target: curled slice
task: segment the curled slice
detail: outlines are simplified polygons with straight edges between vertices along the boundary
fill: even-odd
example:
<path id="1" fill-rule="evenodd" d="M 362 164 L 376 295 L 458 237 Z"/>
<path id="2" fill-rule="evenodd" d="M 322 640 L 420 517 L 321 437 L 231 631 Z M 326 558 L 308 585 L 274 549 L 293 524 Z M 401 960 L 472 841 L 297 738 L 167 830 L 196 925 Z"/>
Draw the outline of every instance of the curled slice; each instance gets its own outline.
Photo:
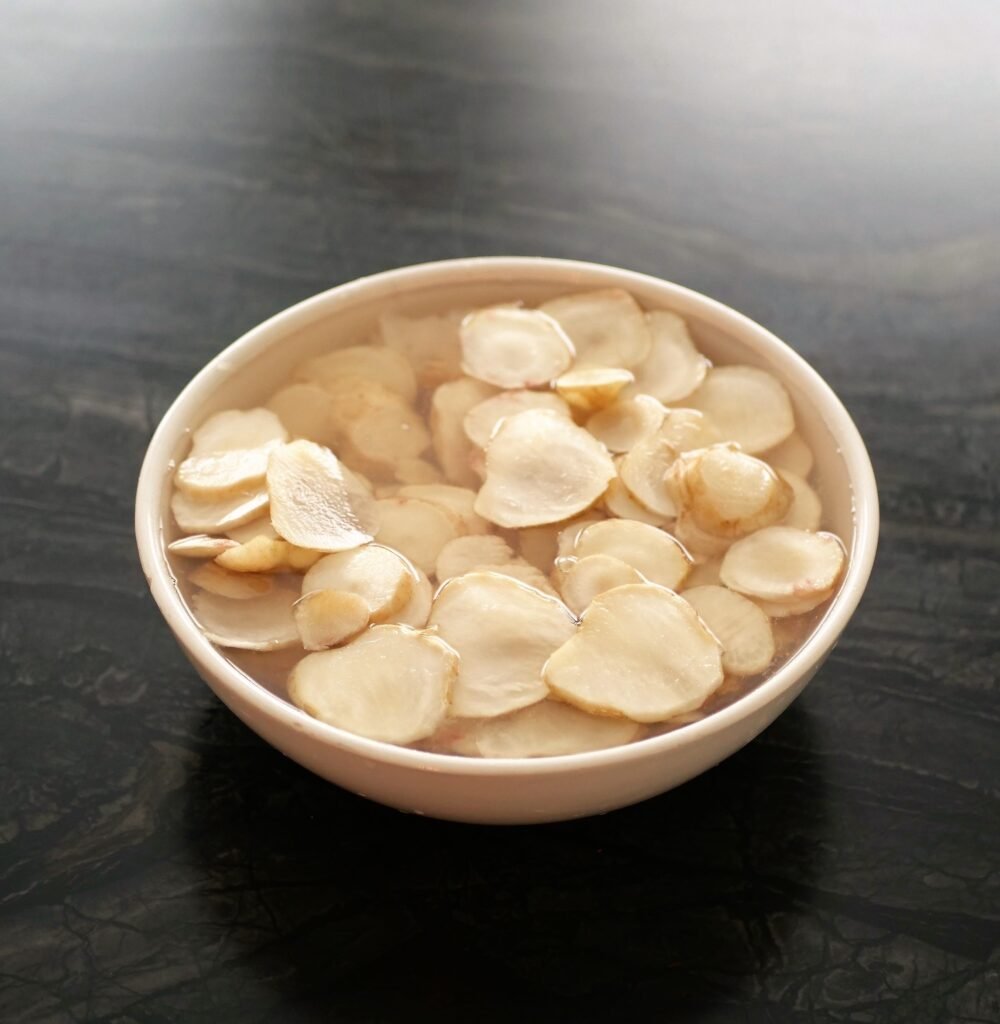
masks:
<path id="1" fill-rule="evenodd" d="M 312 590 L 299 599 L 294 606 L 294 616 L 303 647 L 308 651 L 319 651 L 340 645 L 360 633 L 369 624 L 369 605 L 363 597 L 355 593 L 337 590 Z"/>
<path id="2" fill-rule="evenodd" d="M 471 409 L 496 393 L 493 387 L 472 378 L 465 377 L 440 385 L 434 392 L 431 400 L 430 423 L 432 442 L 435 455 L 447 480 L 453 484 L 478 488 L 480 481 L 471 464 L 471 459 L 477 447 L 467 437 L 464 427 L 465 416 Z"/>
<path id="3" fill-rule="evenodd" d="M 474 511 L 476 491 L 467 488 L 444 484 L 415 484 L 399 487 L 398 496 L 402 498 L 416 498 L 442 508 L 457 517 L 462 533 L 471 534 L 486 533 L 490 531 L 490 525 Z"/>
<path id="4" fill-rule="evenodd" d="M 271 505 L 271 520 L 279 535 L 296 545 L 318 551 L 333 552 L 357 547 L 372 540 L 376 519 L 369 495 L 354 489 L 357 485 L 346 478 L 335 455 L 327 449 L 309 441 L 299 440 L 290 443 L 272 453 L 267 472 L 267 482 Z"/>
<path id="5" fill-rule="evenodd" d="M 376 740 L 398 744 L 414 743 L 433 734 L 447 715 L 449 692 L 459 667 L 455 652 L 435 636 L 400 625 L 377 625 L 346 646 L 307 655 L 294 667 L 289 678 L 289 696 L 293 703 L 322 722 Z"/>
<path id="6" fill-rule="evenodd" d="M 549 695 L 540 673 L 548 656 L 575 633 L 576 621 L 567 608 L 559 601 L 511 579 L 491 572 L 476 572 L 452 579 L 440 588 L 428 623 L 461 656 L 459 671 L 452 693 L 452 714 L 462 717 L 494 717 L 537 702 Z"/>
<path id="7" fill-rule="evenodd" d="M 487 565 L 493 566 L 502 565 L 514 561 L 516 557 L 513 551 L 503 538 L 490 534 L 457 537 L 444 545 L 437 558 L 435 572 L 438 580 L 442 582 L 453 577 L 462 575 L 478 566 Z"/>
<path id="8" fill-rule="evenodd" d="M 649 583 L 620 586 L 596 597 L 584 614 L 578 632 L 550 657 L 544 668 L 544 678 L 553 693 L 569 703 L 589 712 L 627 717 L 638 722 L 663 721 L 698 708 L 723 681 L 720 645 L 685 600 L 668 590 Z"/>
<path id="9" fill-rule="evenodd" d="M 667 411 L 657 399 L 647 394 L 637 394 L 627 398 L 620 397 L 613 403 L 591 415 L 586 422 L 586 428 L 612 452 L 623 453 L 629 451 L 644 438 L 655 432 L 662 424 Z"/>
<path id="10" fill-rule="evenodd" d="M 405 606 L 411 598 L 417 577 L 414 568 L 396 551 L 378 544 L 370 544 L 359 548 L 327 555 L 315 563 L 304 576 L 302 583 L 302 594 L 306 595 L 313 591 L 334 590 L 354 594 L 365 600 L 369 619 L 375 623 L 386 620 Z"/>
<path id="11" fill-rule="evenodd" d="M 805 479 L 812 471 L 814 460 L 812 452 L 806 443 L 798 432 L 794 432 L 781 443 L 763 453 L 761 457 L 765 459 L 773 468 L 793 473 Z"/>
<path id="12" fill-rule="evenodd" d="M 381 336 L 386 347 L 404 357 L 414 369 L 420 387 L 432 388 L 461 376 L 461 347 L 459 337 L 460 318 L 449 314 L 420 317 L 405 316 L 397 313 L 385 313 L 380 319 Z"/>
<path id="13" fill-rule="evenodd" d="M 465 416 L 463 423 L 466 435 L 473 444 L 484 449 L 491 439 L 499 423 L 505 418 L 530 409 L 547 409 L 571 418 L 571 412 L 566 402 L 554 393 L 541 391 L 518 390 L 502 392 L 474 406 Z"/>
<path id="14" fill-rule="evenodd" d="M 376 535 L 380 544 L 394 549 L 402 554 L 414 565 L 429 575 L 434 573 L 437 559 L 443 547 L 462 533 L 458 518 L 442 507 L 419 499 L 398 496 L 377 501 L 381 524 Z"/>
<path id="15" fill-rule="evenodd" d="M 661 527 L 667 524 L 667 519 L 651 511 L 636 501 L 620 479 L 617 477 L 609 483 L 608 488 L 603 497 L 603 504 L 609 515 L 617 518 L 634 520 Z"/>
<path id="16" fill-rule="evenodd" d="M 815 490 L 798 474 L 785 470 L 778 470 L 778 476 L 790 487 L 792 496 L 788 510 L 781 522 L 782 525 L 810 531 L 818 531 L 822 518 L 822 507 L 820 499 Z"/>
<path id="17" fill-rule="evenodd" d="M 277 415 L 293 439 L 305 439 L 333 448 L 340 439 L 333 415 L 333 402 L 329 392 L 314 384 L 296 383 L 279 390 L 267 401 L 267 408 Z"/>
<path id="18" fill-rule="evenodd" d="M 679 315 L 670 311 L 652 311 L 645 315 L 652 339 L 650 352 L 643 362 L 635 367 L 635 391 L 651 395 L 667 405 L 684 399 L 701 385 L 710 366 L 709 362 L 697 349 L 692 341 L 685 322 Z"/>
<path id="19" fill-rule="evenodd" d="M 528 758 L 574 754 L 620 746 L 639 738 L 640 725 L 625 719 L 591 715 L 558 701 L 546 700 L 504 716 L 475 723 L 452 745 L 455 752 L 472 756 L 492 758 Z"/>
<path id="20" fill-rule="evenodd" d="M 554 386 L 559 395 L 574 408 L 584 413 L 591 413 L 603 409 L 613 403 L 621 392 L 633 379 L 631 372 L 625 369 L 593 366 L 574 369 L 565 373 L 554 381 Z"/>
<path id="21" fill-rule="evenodd" d="M 305 570 L 320 558 L 320 552 L 299 547 L 281 539 L 259 535 L 220 554 L 215 561 L 218 566 L 235 573 L 262 573 Z"/>
<path id="22" fill-rule="evenodd" d="M 610 555 L 596 554 L 577 558 L 566 558 L 556 561 L 555 576 L 558 588 L 564 602 L 579 618 L 597 595 L 623 585 L 646 582 L 645 578 L 632 566 Z"/>
<path id="23" fill-rule="evenodd" d="M 404 607 L 385 621 L 409 626 L 420 630 L 426 625 L 432 606 L 434 590 L 426 574 L 414 566 L 416 577 L 410 599 Z"/>
<path id="24" fill-rule="evenodd" d="M 542 311 L 508 306 L 497 306 L 478 310 L 466 316 L 461 325 L 462 368 L 470 376 L 502 388 L 524 388 L 546 384 L 566 371 L 571 364 L 575 353 L 572 344 L 558 323 Z"/>
<path id="25" fill-rule="evenodd" d="M 398 395 L 407 403 L 414 401 L 417 391 L 417 383 L 413 370 L 405 357 L 392 349 L 370 346 L 351 346 L 339 349 L 308 361 L 299 367 L 295 375 L 297 380 L 317 383 L 323 387 L 333 386 L 338 388 L 344 380 L 361 379 L 373 381 Z"/>
<path id="26" fill-rule="evenodd" d="M 844 548 L 839 538 L 829 533 L 816 533 L 785 526 L 771 526 L 758 531 L 732 545 L 723 559 L 720 576 L 724 585 L 748 596 L 772 602 L 798 601 L 831 594 L 841 575 L 845 562 Z"/>
<path id="27" fill-rule="evenodd" d="M 180 538 L 170 543 L 166 548 L 171 554 L 182 557 L 199 559 L 214 558 L 226 550 L 236 546 L 237 542 L 227 537 L 211 536 L 207 534 L 197 534 Z"/>
<path id="28" fill-rule="evenodd" d="M 724 587 L 711 585 L 692 588 L 684 591 L 683 598 L 688 601 L 722 645 L 722 667 L 727 674 L 743 677 L 756 675 L 764 671 L 771 663 L 775 654 L 775 643 L 769 619 L 759 607 L 748 599 Z"/>
<path id="29" fill-rule="evenodd" d="M 665 531 L 643 523 L 619 519 L 613 519 L 591 525 L 580 533 L 575 546 L 575 556 L 582 559 L 591 555 L 609 555 L 634 568 L 646 579 L 674 591 L 682 585 L 690 569 L 691 559 L 681 544 Z"/>
<path id="30" fill-rule="evenodd" d="M 638 442 L 633 449 L 622 457 L 617 468 L 620 479 L 631 495 L 639 504 L 657 515 L 667 519 L 673 518 L 677 513 L 677 506 L 666 481 L 667 472 L 679 453 L 674 444 L 664 433 L 662 427 Z"/>
<path id="31" fill-rule="evenodd" d="M 475 510 L 482 517 L 501 526 L 515 528 L 558 522 L 583 511 L 600 497 L 615 474 L 615 468 L 606 449 L 587 432 L 559 414 L 545 410 L 530 410 L 503 420 L 486 453 L 486 479 L 476 499 Z"/>
<path id="32" fill-rule="evenodd" d="M 544 303 L 540 309 L 559 322 L 576 349 L 576 365 L 631 368 L 642 362 L 648 355 L 652 345 L 652 336 L 642 311 L 631 295 L 620 289 L 607 289 L 563 296 Z"/>
<path id="33" fill-rule="evenodd" d="M 440 483 L 443 479 L 441 471 L 432 463 L 422 458 L 416 457 L 406 457 L 397 461 L 394 467 L 394 473 L 396 481 L 401 484 L 423 485 Z"/>
<path id="34" fill-rule="evenodd" d="M 175 489 L 171 499 L 171 509 L 178 525 L 185 533 L 206 533 L 227 532 L 234 528 L 258 519 L 266 513 L 269 503 L 268 492 L 262 487 L 220 498 L 197 498 Z"/>
<path id="35" fill-rule="evenodd" d="M 188 578 L 191 583 L 204 590 L 220 596 L 237 600 L 244 600 L 264 595 L 270 592 L 274 585 L 273 578 L 265 574 L 236 572 L 230 571 L 212 562 L 205 562 L 193 571 Z"/>
<path id="36" fill-rule="evenodd" d="M 686 399 L 686 404 L 705 413 L 726 439 L 738 443 L 749 455 L 765 452 L 787 439 L 795 429 L 794 415 L 790 398 L 783 385 L 771 374 L 755 367 L 726 365 L 712 369 L 699 389 Z"/>
<path id="37" fill-rule="evenodd" d="M 264 595 L 243 600 L 236 600 L 206 591 L 196 591 L 192 598 L 192 611 L 207 638 L 212 642 L 224 647 L 260 651 L 275 650 L 299 644 L 299 636 L 292 609 L 299 595 L 291 588 L 275 587 Z"/>

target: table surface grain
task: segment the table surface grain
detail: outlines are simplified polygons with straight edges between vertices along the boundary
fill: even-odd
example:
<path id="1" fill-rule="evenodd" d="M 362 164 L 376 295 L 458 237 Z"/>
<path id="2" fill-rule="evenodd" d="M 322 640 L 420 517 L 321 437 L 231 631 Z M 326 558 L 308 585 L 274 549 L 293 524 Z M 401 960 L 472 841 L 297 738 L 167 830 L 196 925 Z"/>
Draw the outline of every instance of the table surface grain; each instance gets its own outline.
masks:
<path id="1" fill-rule="evenodd" d="M 994 1022 L 1000 1019 L 1000 759 L 997 688 L 1000 671 L 1000 130 L 1000 11 L 989 0 L 833 2 L 363 2 L 359 0 L 6 0 L 0 46 L 0 1013 L 3 1022 L 562 1020 Z M 731 760 L 676 792 L 606 817 L 536 828 L 470 828 L 403 816 L 326 785 L 269 749 L 222 708 L 187 665 L 149 598 L 134 550 L 131 520 L 135 479 L 149 434 L 178 390 L 211 355 L 267 315 L 340 281 L 409 262 L 499 252 L 600 260 L 666 277 L 718 297 L 771 328 L 813 363 L 844 399 L 871 447 L 885 524 L 873 579 L 856 618 L 811 688 L 773 727 Z"/>

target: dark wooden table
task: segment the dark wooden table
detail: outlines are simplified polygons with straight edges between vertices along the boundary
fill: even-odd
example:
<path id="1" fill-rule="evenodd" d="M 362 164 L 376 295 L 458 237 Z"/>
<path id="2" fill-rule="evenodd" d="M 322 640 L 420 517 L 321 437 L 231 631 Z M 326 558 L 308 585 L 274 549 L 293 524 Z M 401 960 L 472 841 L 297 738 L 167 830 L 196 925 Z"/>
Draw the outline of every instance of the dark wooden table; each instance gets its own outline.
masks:
<path id="1" fill-rule="evenodd" d="M 6 0 L 0 37 L 0 1014 L 2 1022 L 565 1020 L 981 1022 L 1000 1020 L 1000 762 L 997 683 L 1000 672 L 1000 167 L 999 9 L 990 1 L 845 3 L 333 2 L 326 0 Z M 762 737 L 719 768 L 672 794 L 603 818 L 532 829 L 472 828 L 406 817 L 334 789 L 281 758 L 224 710 L 188 667 L 150 600 L 134 551 L 131 518 L 135 478 L 150 432 L 177 391 L 212 354 L 270 313 L 333 284 L 388 267 L 444 257 L 500 252 L 594 259 L 662 275 L 718 297 L 766 324 L 807 357 L 841 394 L 869 443 L 885 514 L 881 551 L 867 596 L 838 649 L 803 698 Z"/>

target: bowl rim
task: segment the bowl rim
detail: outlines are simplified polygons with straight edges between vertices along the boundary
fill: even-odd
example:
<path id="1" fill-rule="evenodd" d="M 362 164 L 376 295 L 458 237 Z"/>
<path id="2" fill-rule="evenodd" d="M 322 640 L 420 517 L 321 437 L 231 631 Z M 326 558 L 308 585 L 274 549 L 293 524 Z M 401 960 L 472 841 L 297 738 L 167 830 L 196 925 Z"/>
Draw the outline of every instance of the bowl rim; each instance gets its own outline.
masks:
<path id="1" fill-rule="evenodd" d="M 454 259 L 407 265 L 348 281 L 305 299 L 269 317 L 223 349 L 188 382 L 164 414 L 149 443 L 140 472 L 135 501 L 135 530 L 140 562 L 156 604 L 178 641 L 223 687 L 252 705 L 259 713 L 326 746 L 393 766 L 443 774 L 475 776 L 516 776 L 572 772 L 656 757 L 706 742 L 777 700 L 824 659 L 853 615 L 869 579 L 877 547 L 879 524 L 878 494 L 870 458 L 856 425 L 834 391 L 802 357 L 762 325 L 709 296 L 654 276 L 604 264 L 546 257 L 497 256 Z M 170 484 L 168 469 L 178 439 L 196 418 L 196 408 L 218 382 L 291 333 L 313 323 L 327 306 L 383 299 L 447 284 L 500 282 L 526 275 L 541 279 L 550 270 L 556 278 L 600 276 L 608 287 L 656 289 L 668 304 L 672 301 L 780 364 L 782 374 L 812 400 L 839 447 L 853 491 L 855 526 L 847 573 L 833 601 L 807 641 L 777 671 L 744 697 L 700 720 L 673 731 L 622 746 L 595 751 L 538 758 L 473 758 L 411 749 L 360 736 L 316 720 L 239 670 L 204 636 L 176 590 L 162 540 L 160 514 L 163 487 Z"/>

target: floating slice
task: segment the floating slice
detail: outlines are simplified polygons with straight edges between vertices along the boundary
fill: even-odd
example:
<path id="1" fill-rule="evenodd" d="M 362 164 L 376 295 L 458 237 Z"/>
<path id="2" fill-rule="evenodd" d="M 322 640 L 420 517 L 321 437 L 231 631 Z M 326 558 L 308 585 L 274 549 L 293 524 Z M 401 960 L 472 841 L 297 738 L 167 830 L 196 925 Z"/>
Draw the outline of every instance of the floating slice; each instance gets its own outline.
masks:
<path id="1" fill-rule="evenodd" d="M 601 553 L 578 558 L 566 558 L 556 561 L 555 576 L 558 588 L 564 602 L 579 618 L 597 595 L 623 585 L 646 582 L 645 578 L 636 569 L 615 557 Z"/>
<path id="2" fill-rule="evenodd" d="M 452 693 L 452 714 L 462 717 L 494 717 L 535 703 L 549 695 L 540 673 L 548 656 L 576 632 L 576 620 L 561 602 L 505 576 L 481 571 L 452 579 L 440 588 L 428 623 L 461 657 L 459 672 Z"/>
<path id="3" fill-rule="evenodd" d="M 215 558 L 224 551 L 235 546 L 237 542 L 227 537 L 212 536 L 205 534 L 194 534 L 196 535 L 180 538 L 170 543 L 167 548 L 170 553 L 181 557 L 198 559 Z"/>
<path id="4" fill-rule="evenodd" d="M 516 528 L 558 522 L 583 511 L 600 497 L 615 474 L 615 467 L 606 449 L 587 432 L 559 414 L 545 410 L 530 410 L 503 420 L 486 453 L 486 480 L 476 499 L 475 510 L 480 516 L 500 526 Z"/>
<path id="5" fill-rule="evenodd" d="M 460 576 L 482 565 L 496 566 L 506 564 L 515 560 L 517 556 L 503 538 L 490 534 L 457 537 L 444 545 L 437 558 L 435 572 L 438 580 L 442 582 L 453 577 Z"/>
<path id="6" fill-rule="evenodd" d="M 298 368 L 295 374 L 296 380 L 317 383 L 322 387 L 340 389 L 344 381 L 358 378 L 375 382 L 399 396 L 408 404 L 415 400 L 417 392 L 417 381 L 410 363 L 403 355 L 390 349 L 370 346 L 352 346 L 337 350 L 307 361 Z"/>
<path id="7" fill-rule="evenodd" d="M 714 424 L 707 416 L 695 409 L 679 408 L 669 410 L 660 429 L 659 435 L 661 439 L 669 442 L 679 455 L 689 451 L 703 448 L 722 442 L 723 438 Z"/>
<path id="8" fill-rule="evenodd" d="M 813 468 L 814 460 L 811 450 L 798 432 L 793 432 L 785 441 L 763 453 L 761 457 L 777 470 L 783 470 L 796 474 L 804 479 L 808 477 Z"/>
<path id="9" fill-rule="evenodd" d="M 570 368 L 575 354 L 572 344 L 558 323 L 542 311 L 506 306 L 497 306 L 478 310 L 468 315 L 461 323 L 462 368 L 469 376 L 502 388 L 520 388 L 540 386 L 548 383 Z"/>
<path id="10" fill-rule="evenodd" d="M 756 675 L 764 671 L 771 663 L 775 655 L 775 643 L 769 619 L 759 607 L 748 599 L 722 586 L 708 585 L 685 590 L 682 596 L 688 601 L 722 645 L 722 666 L 726 674 L 743 677 Z"/>
<path id="11" fill-rule="evenodd" d="M 357 547 L 372 540 L 377 519 L 370 497 L 354 488 L 358 486 L 345 476 L 335 454 L 310 441 L 299 440 L 286 445 L 272 453 L 267 472 L 267 483 L 271 501 L 271 520 L 278 534 L 297 546 L 319 551 L 332 552 Z"/>
<path id="12" fill-rule="evenodd" d="M 330 554 L 317 561 L 303 577 L 302 594 L 306 595 L 312 591 L 333 590 L 356 594 L 366 602 L 369 619 L 375 623 L 387 620 L 402 609 L 411 599 L 417 578 L 415 568 L 396 551 L 379 544 L 370 544 L 351 550 Z"/>
<path id="13" fill-rule="evenodd" d="M 222 597 L 238 600 L 245 600 L 261 596 L 270 592 L 274 586 L 273 578 L 265 574 L 237 572 L 230 571 L 212 562 L 208 562 L 199 566 L 188 576 L 189 582 L 202 589 Z"/>
<path id="14" fill-rule="evenodd" d="M 491 526 L 473 510 L 477 494 L 475 490 L 444 484 L 429 484 L 427 485 L 407 485 L 399 488 L 398 497 L 416 498 L 437 505 L 456 516 L 460 524 L 461 532 L 465 534 L 480 534 L 490 532 Z"/>
<path id="15" fill-rule="evenodd" d="M 633 449 L 622 457 L 617 467 L 619 478 L 633 498 L 641 505 L 657 515 L 667 519 L 673 518 L 677 513 L 677 507 L 666 480 L 667 473 L 677 456 L 677 450 L 672 441 L 665 436 L 662 427 L 637 443 Z"/>
<path id="16" fill-rule="evenodd" d="M 662 424 L 667 411 L 657 399 L 647 394 L 637 394 L 628 398 L 621 398 L 590 416 L 586 424 L 587 430 L 606 446 L 610 452 L 623 453 L 629 451 L 644 438 L 655 432 Z"/>
<path id="17" fill-rule="evenodd" d="M 435 636 L 400 625 L 379 625 L 344 647 L 307 655 L 294 667 L 289 678 L 289 696 L 293 703 L 320 721 L 372 739 L 400 745 L 415 742 L 433 734 L 447 715 L 449 692 L 458 669 L 458 656 Z"/>
<path id="18" fill-rule="evenodd" d="M 208 533 L 225 532 L 262 517 L 268 509 L 269 499 L 266 489 L 258 488 L 217 499 L 196 498 L 176 489 L 171 498 L 171 509 L 178 526 L 187 533 Z"/>
<path id="19" fill-rule="evenodd" d="M 202 456 L 220 452 L 255 449 L 277 442 L 281 443 L 288 440 L 287 430 L 280 420 L 272 411 L 261 407 L 248 410 L 230 410 L 217 413 L 210 417 L 193 433 L 190 456 Z"/>
<path id="20" fill-rule="evenodd" d="M 692 341 L 685 322 L 678 314 L 668 311 L 654 311 L 645 315 L 652 339 L 651 349 L 647 357 L 634 368 L 635 378 L 634 391 L 654 396 L 663 403 L 670 404 L 683 400 L 701 385 L 711 364 L 697 349 Z"/>
<path id="21" fill-rule="evenodd" d="M 579 631 L 547 660 L 543 678 L 556 696 L 588 712 L 623 716 L 639 722 L 660 722 L 696 709 L 724 680 L 719 644 L 686 601 L 663 587 L 645 583 L 618 587 L 596 597 L 583 616 Z"/>
<path id="22" fill-rule="evenodd" d="M 291 438 L 310 440 L 325 446 L 334 447 L 340 438 L 335 425 L 331 396 L 327 391 L 315 384 L 297 383 L 284 388 L 274 394 L 267 403 L 267 408 L 276 414 L 287 429 Z"/>
<path id="23" fill-rule="evenodd" d="M 686 404 L 705 413 L 715 425 L 725 439 L 736 442 L 749 454 L 765 452 L 786 440 L 795 429 L 794 415 L 790 398 L 782 384 L 772 375 L 755 367 L 743 366 L 724 366 L 711 369 L 699 389 L 686 399 Z"/>
<path id="24" fill-rule="evenodd" d="M 467 436 L 464 427 L 465 416 L 470 410 L 497 393 L 494 388 L 482 382 L 466 377 L 442 384 L 434 392 L 431 400 L 430 423 L 433 449 L 446 479 L 453 484 L 478 488 L 480 480 L 471 465 L 471 457 L 477 449 Z"/>
<path id="25" fill-rule="evenodd" d="M 275 650 L 299 644 L 299 636 L 292 609 L 298 597 L 297 590 L 276 586 L 266 595 L 243 600 L 236 600 L 206 591 L 196 591 L 192 598 L 192 611 L 208 640 L 223 647 L 262 651 Z"/>
<path id="26" fill-rule="evenodd" d="M 292 571 L 303 571 L 315 563 L 321 556 L 320 552 L 296 546 L 282 539 L 274 539 L 261 534 L 220 554 L 216 559 L 216 564 L 234 573 L 262 573 Z"/>
<path id="27" fill-rule="evenodd" d="M 592 366 L 573 369 L 563 374 L 554 381 L 555 390 L 574 408 L 588 414 L 605 408 L 614 402 L 625 387 L 634 379 L 631 372 L 625 369 Z"/>
<path id="28" fill-rule="evenodd" d="M 405 625 L 421 630 L 426 624 L 432 607 L 434 589 L 426 575 L 420 569 L 413 567 L 416 575 L 410 599 L 405 606 L 396 613 L 388 618 L 387 622 Z"/>
<path id="29" fill-rule="evenodd" d="M 365 598 L 356 593 L 331 589 L 310 591 L 297 601 L 294 607 L 294 616 L 303 647 L 308 651 L 319 651 L 340 645 L 360 633 L 369 624 L 369 605 Z"/>
<path id="30" fill-rule="evenodd" d="M 429 575 L 434 573 L 437 559 L 443 547 L 463 532 L 458 517 L 441 506 L 415 498 L 397 497 L 378 500 L 377 507 L 381 523 L 376 535 L 380 544 L 394 549 L 406 557 L 414 565 Z"/>
<path id="31" fill-rule="evenodd" d="M 548 409 L 571 419 L 571 412 L 567 403 L 557 395 L 550 392 L 519 390 L 503 392 L 487 399 L 473 407 L 464 417 L 463 424 L 466 435 L 473 444 L 484 449 L 491 439 L 499 423 L 505 418 L 530 409 Z"/>
<path id="32" fill-rule="evenodd" d="M 394 466 L 394 473 L 396 481 L 404 485 L 412 484 L 421 485 L 441 483 L 443 478 L 441 471 L 433 464 L 424 459 L 417 457 L 399 459 Z"/>
<path id="33" fill-rule="evenodd" d="M 272 539 L 280 539 L 269 520 L 263 517 L 248 523 L 230 528 L 226 532 L 228 538 L 237 543 L 244 544 L 258 536 L 262 536 Z"/>
<path id="34" fill-rule="evenodd" d="M 691 567 L 691 559 L 681 544 L 668 533 L 647 524 L 621 519 L 612 519 L 589 526 L 579 534 L 575 546 L 575 556 L 581 559 L 591 555 L 609 555 L 638 571 L 645 579 L 675 591 L 682 585 Z"/>
<path id="35" fill-rule="evenodd" d="M 778 476 L 790 487 L 792 495 L 790 506 L 780 524 L 804 530 L 813 531 L 818 530 L 822 519 L 822 506 L 818 494 L 799 474 L 786 470 L 778 470 Z"/>
<path id="36" fill-rule="evenodd" d="M 785 526 L 771 526 L 758 531 L 732 545 L 723 559 L 720 576 L 724 585 L 748 596 L 771 602 L 804 601 L 832 592 L 844 568 L 845 552 L 839 538 L 829 533 L 816 533 Z"/>
<path id="37" fill-rule="evenodd" d="M 652 336 L 641 309 L 628 293 L 620 289 L 608 289 L 564 296 L 542 304 L 541 310 L 559 322 L 576 349 L 576 367 L 593 366 L 630 368 L 639 364 L 648 356 L 652 345 Z"/>
<path id="38" fill-rule="evenodd" d="M 473 756 L 495 758 L 527 758 L 575 754 L 623 745 L 637 739 L 642 728 L 636 723 L 625 719 L 591 715 L 558 701 L 544 700 L 531 706 L 504 716 L 475 723 L 453 745 L 454 752 Z"/>
<path id="39" fill-rule="evenodd" d="M 373 406 L 353 420 L 347 429 L 346 435 L 352 451 L 365 467 L 375 473 L 395 472 L 395 468 L 401 460 L 411 460 L 419 458 L 430 445 L 431 438 L 420 416 L 402 401 L 397 399 Z"/>
<path id="40" fill-rule="evenodd" d="M 827 601 L 832 595 L 835 588 L 831 588 L 827 591 L 818 592 L 808 596 L 780 601 L 770 601 L 759 598 L 752 598 L 753 602 L 767 615 L 772 619 L 780 621 L 793 617 L 809 613 Z"/>
<path id="41" fill-rule="evenodd" d="M 667 524 L 668 520 L 664 517 L 654 513 L 637 502 L 619 478 L 614 478 L 609 484 L 603 498 L 603 505 L 610 515 L 617 518 L 634 520 L 656 526 L 661 527 Z"/>
<path id="42" fill-rule="evenodd" d="M 461 346 L 459 336 L 460 316 L 444 315 L 440 316 L 410 317 L 388 312 L 380 318 L 380 330 L 385 347 L 404 357 L 414 369 L 419 385 L 425 388 L 432 388 L 461 376 Z"/>

